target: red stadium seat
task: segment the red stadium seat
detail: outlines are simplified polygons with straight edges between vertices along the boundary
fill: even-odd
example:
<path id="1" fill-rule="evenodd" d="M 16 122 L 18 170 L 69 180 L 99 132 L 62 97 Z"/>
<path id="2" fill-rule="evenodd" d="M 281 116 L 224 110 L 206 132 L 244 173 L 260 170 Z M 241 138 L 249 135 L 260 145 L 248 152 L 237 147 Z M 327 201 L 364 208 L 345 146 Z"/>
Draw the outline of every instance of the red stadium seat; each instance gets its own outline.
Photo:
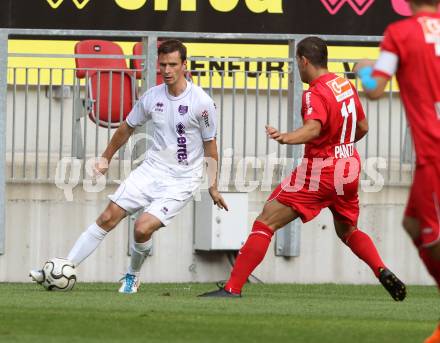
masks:
<path id="1" fill-rule="evenodd" d="M 135 69 L 136 71 L 136 78 L 141 80 L 142 76 L 142 71 L 144 70 L 145 64 L 143 59 L 132 59 L 131 62 L 131 69 Z M 133 55 L 135 56 L 144 54 L 143 53 L 143 43 L 141 42 L 137 42 L 133 47 Z M 159 68 L 157 64 L 156 77 L 156 83 L 157 85 L 163 83 L 163 79 L 159 71 Z M 159 40 L 157 43 L 157 47 L 159 47 L 161 43 Z"/>
<path id="2" fill-rule="evenodd" d="M 132 108 L 135 91 L 135 85 L 132 79 L 132 72 L 128 69 L 124 58 L 99 58 L 75 57 L 76 69 L 76 76 L 81 79 L 86 78 L 89 86 L 87 93 L 86 108 L 89 118 L 95 123 L 103 127 L 117 128 L 126 117 Z M 114 42 L 101 40 L 87 40 L 78 42 L 75 46 L 75 54 L 100 55 L 113 55 L 124 56 L 123 52 L 120 46 Z"/>
<path id="3" fill-rule="evenodd" d="M 136 78 L 141 80 L 142 76 L 142 72 L 144 69 L 144 60 L 142 59 L 132 59 L 131 62 L 131 69 L 137 70 L 136 71 Z M 143 54 L 143 43 L 141 42 L 137 42 L 133 47 L 133 54 L 134 56 Z M 163 83 L 163 79 L 162 76 L 159 71 L 159 67 L 157 63 L 156 78 L 156 85 Z M 187 72 L 186 76 L 188 80 L 192 80 L 191 72 Z M 162 42 L 158 40 L 157 45 L 158 48 L 160 46 Z"/>

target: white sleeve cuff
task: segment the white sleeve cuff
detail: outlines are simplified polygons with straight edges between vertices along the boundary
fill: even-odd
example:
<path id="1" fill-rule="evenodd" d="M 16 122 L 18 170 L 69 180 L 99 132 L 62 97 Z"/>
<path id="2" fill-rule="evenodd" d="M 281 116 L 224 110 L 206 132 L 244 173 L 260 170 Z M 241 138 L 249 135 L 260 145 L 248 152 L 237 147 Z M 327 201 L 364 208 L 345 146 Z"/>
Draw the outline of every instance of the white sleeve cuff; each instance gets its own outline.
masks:
<path id="1" fill-rule="evenodd" d="M 125 121 L 126 121 L 127 125 L 131 127 L 131 128 L 135 128 L 136 125 L 133 125 L 130 121 L 128 116 Z"/>
<path id="2" fill-rule="evenodd" d="M 397 55 L 393 53 L 388 51 L 382 50 L 373 70 L 379 72 L 386 74 L 390 76 L 394 75 L 397 70 L 399 59 Z"/>
<path id="3" fill-rule="evenodd" d="M 212 136 L 214 137 L 204 138 L 203 137 L 203 141 L 206 142 L 214 140 L 216 137 L 217 136 Z"/>

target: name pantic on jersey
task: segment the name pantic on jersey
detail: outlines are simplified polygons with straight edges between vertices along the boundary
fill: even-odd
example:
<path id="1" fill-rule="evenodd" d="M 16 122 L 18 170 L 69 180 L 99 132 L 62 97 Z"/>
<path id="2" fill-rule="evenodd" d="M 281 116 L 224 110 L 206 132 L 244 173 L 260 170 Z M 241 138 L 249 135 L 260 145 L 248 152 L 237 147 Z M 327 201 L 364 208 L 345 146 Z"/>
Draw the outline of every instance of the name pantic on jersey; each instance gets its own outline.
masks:
<path id="1" fill-rule="evenodd" d="M 331 73 L 327 73 L 312 81 L 308 90 L 304 92 L 303 99 L 302 114 L 304 121 L 312 119 L 320 121 L 322 126 L 320 136 L 305 144 L 305 157 L 312 158 L 316 157 L 321 158 L 332 157 L 336 159 L 342 159 L 352 157 L 358 155 L 354 146 L 357 121 L 365 120 L 365 114 L 362 107 L 357 93 L 354 87 L 349 80 Z"/>
<path id="2" fill-rule="evenodd" d="M 187 81 L 187 86 L 184 92 L 176 97 L 169 94 L 167 86 L 163 84 L 153 87 L 143 94 L 126 119 L 127 124 L 132 127 L 141 126 L 151 119 L 152 129 L 151 145 L 146 154 L 146 160 L 153 163 L 155 167 L 172 176 L 188 178 L 201 177 L 203 169 L 204 150 L 203 142 L 213 140 L 216 135 L 216 110 L 212 98 L 199 87 Z"/>

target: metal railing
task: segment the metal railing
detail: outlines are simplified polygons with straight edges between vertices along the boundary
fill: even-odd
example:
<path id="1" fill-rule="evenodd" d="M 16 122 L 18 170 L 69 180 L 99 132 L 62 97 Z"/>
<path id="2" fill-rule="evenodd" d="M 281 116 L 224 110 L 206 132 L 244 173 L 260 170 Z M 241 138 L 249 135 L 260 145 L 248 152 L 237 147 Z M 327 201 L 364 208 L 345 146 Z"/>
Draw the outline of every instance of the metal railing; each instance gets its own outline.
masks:
<path id="1" fill-rule="evenodd" d="M 239 59 L 223 58 L 188 58 L 194 84 L 200 84 L 216 101 L 218 113 L 218 138 L 221 162 L 220 184 L 227 190 L 237 179 L 238 168 L 250 165 L 241 181 L 262 180 L 269 189 L 279 181 L 281 175 L 292 169 L 292 162 L 300 158 L 303 149 L 298 146 L 282 146 L 267 140 L 264 130 L 266 122 L 288 132 L 302 125 L 300 110 L 303 86 L 297 72 L 295 56 L 296 43 L 306 36 L 301 35 L 229 34 L 205 33 L 51 30 L 5 30 L 0 30 L 0 62 L 4 62 L 0 71 L 0 128 L 3 139 L 0 144 L 0 152 L 5 158 L 0 159 L 0 186 L 4 192 L 5 182 L 53 182 L 58 163 L 64 158 L 73 158 L 81 163 L 81 180 L 86 176 L 86 159 L 100 155 L 108 142 L 114 129 L 109 126 L 102 127 L 88 119 L 91 101 L 89 94 L 88 81 L 78 80 L 75 76 L 76 68 L 43 68 L 23 66 L 8 67 L 7 42 L 10 34 L 30 38 L 34 35 L 56 37 L 119 37 L 143 40 L 145 56 L 136 56 L 145 58 L 145 71 L 156 70 L 157 38 L 174 37 L 184 39 L 244 41 L 259 40 L 267 43 L 284 41 L 288 49 L 288 56 L 261 59 L 249 58 Z M 391 87 L 385 99 L 374 103 L 363 99 L 365 109 L 370 122 L 370 132 L 367 138 L 358 143 L 358 147 L 364 159 L 375 156 L 385 158 L 389 167 L 383 175 L 388 184 L 406 184 L 412 164 L 411 151 L 403 110 L 397 93 Z M 137 152 L 127 155 L 121 152 L 107 178 L 111 181 L 123 179 L 139 157 Z M 345 42 L 360 42 L 379 43 L 380 37 L 322 36 L 335 44 Z M 284 231 L 281 245 L 277 244 L 277 252 L 288 254 L 290 238 L 297 235 L 299 227 L 296 222 Z M 226 70 L 227 63 L 245 63 L 249 64 L 268 63 L 275 67 L 270 70 Z M 146 73 L 142 81 L 133 81 L 139 93 L 155 84 L 156 72 Z M 0 254 L 4 241 L 4 196 L 0 203 Z M 267 167 L 269 158 L 282 159 L 279 167 L 268 171 Z M 195 61 L 206 62 L 207 68 L 191 68 Z M 30 54 L 20 58 L 32 58 L 37 57 Z M 70 56 L 60 55 L 63 59 Z M 130 59 L 134 56 L 123 56 Z"/>
<path id="2" fill-rule="evenodd" d="M 6 159 L 7 165 L 6 173 L 8 182 L 53 182 L 58 164 L 64 158 L 75 158 L 81 160 L 80 181 L 87 177 L 85 166 L 88 159 L 100 156 L 108 143 L 115 129 L 109 121 L 99 125 L 101 118 L 100 92 L 108 91 L 111 99 L 113 79 L 118 73 L 121 84 L 118 92 L 119 122 L 123 121 L 124 100 L 133 104 L 142 91 L 142 82 L 133 77 L 135 70 L 110 70 L 108 79 L 101 81 L 102 70 L 90 68 L 84 71 L 86 75 L 83 79 L 76 78 L 76 68 L 44 68 L 23 66 L 9 68 L 7 139 Z M 194 83 L 204 88 L 217 104 L 218 116 L 218 140 L 221 162 L 232 161 L 232 167 L 221 170 L 230 175 L 220 175 L 224 188 L 235 185 L 237 168 L 249 163 L 254 171 L 246 176 L 256 179 L 264 174 L 263 166 L 268 157 L 279 160 L 289 158 L 287 147 L 268 140 L 264 133 L 264 125 L 268 123 L 284 131 L 288 130 L 290 116 L 287 81 L 292 72 L 293 59 L 267 59 L 243 58 L 239 63 L 264 62 L 285 64 L 284 70 L 269 71 L 194 69 L 190 71 Z M 391 81 L 387 96 L 379 101 L 372 102 L 362 97 L 363 105 L 370 123 L 370 133 L 356 145 L 362 158 L 379 157 L 386 159 L 387 167 L 383 172 L 385 181 L 390 184 L 407 183 L 413 163 L 409 135 L 403 108 L 393 82 Z M 108 176 L 108 181 L 121 180 L 131 168 L 135 152 L 124 147 L 116 158 L 116 164 Z M 238 59 L 220 58 L 193 59 L 189 57 L 189 66 L 201 60 L 207 61 L 209 65 L 236 62 Z M 92 97 L 89 73 L 96 73 L 96 93 Z M 124 94 L 124 77 L 129 76 L 131 88 L 125 90 L 132 93 L 128 100 Z M 275 168 L 276 175 L 270 179 L 269 186 L 280 177 L 281 168 Z M 95 122 L 87 118 L 95 105 Z M 342 60 L 331 60 L 332 64 L 347 62 Z M 108 112 L 112 113 L 112 102 L 108 102 Z M 347 77 L 353 76 L 348 71 L 340 73 Z M 355 86 L 359 87 L 358 80 L 353 79 Z M 42 56 L 30 55 L 29 59 Z M 110 82 L 105 88 L 104 82 Z"/>

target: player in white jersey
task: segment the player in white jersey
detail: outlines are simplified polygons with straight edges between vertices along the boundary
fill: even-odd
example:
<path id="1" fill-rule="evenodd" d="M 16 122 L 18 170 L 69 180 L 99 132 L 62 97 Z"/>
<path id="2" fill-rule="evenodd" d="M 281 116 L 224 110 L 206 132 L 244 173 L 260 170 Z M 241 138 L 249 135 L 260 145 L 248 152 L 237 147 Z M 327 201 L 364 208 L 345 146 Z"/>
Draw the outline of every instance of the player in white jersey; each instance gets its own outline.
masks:
<path id="1" fill-rule="evenodd" d="M 217 165 L 218 157 L 216 139 L 216 112 L 213 100 L 200 88 L 185 79 L 186 65 L 186 48 L 179 40 L 169 40 L 162 43 L 158 49 L 159 68 L 164 80 L 164 84 L 153 87 L 143 94 L 126 119 L 114 134 L 102 156 L 104 160 L 95 165 L 96 173 L 106 174 L 108 164 L 118 149 L 126 143 L 136 128 L 151 120 L 153 124 L 152 136 L 152 144 L 146 154 L 145 161 L 133 171 L 110 198 L 110 203 L 98 219 L 83 232 L 66 258 L 77 266 L 95 250 L 106 235 L 110 231 L 128 214 L 144 209 L 143 213 L 137 219 L 134 230 L 134 242 L 131 248 L 131 261 L 119 292 L 124 293 L 136 293 L 139 286 L 139 275 L 141 267 L 151 248 L 151 238 L 153 233 L 161 227 L 168 225 L 171 221 L 192 198 L 193 192 L 201 185 L 204 157 L 214 162 L 208 177 L 210 185 L 209 192 L 215 204 L 222 209 L 229 209 L 217 189 Z M 34 270 L 29 274 L 35 282 L 41 282 L 43 278 L 42 271 Z"/>

